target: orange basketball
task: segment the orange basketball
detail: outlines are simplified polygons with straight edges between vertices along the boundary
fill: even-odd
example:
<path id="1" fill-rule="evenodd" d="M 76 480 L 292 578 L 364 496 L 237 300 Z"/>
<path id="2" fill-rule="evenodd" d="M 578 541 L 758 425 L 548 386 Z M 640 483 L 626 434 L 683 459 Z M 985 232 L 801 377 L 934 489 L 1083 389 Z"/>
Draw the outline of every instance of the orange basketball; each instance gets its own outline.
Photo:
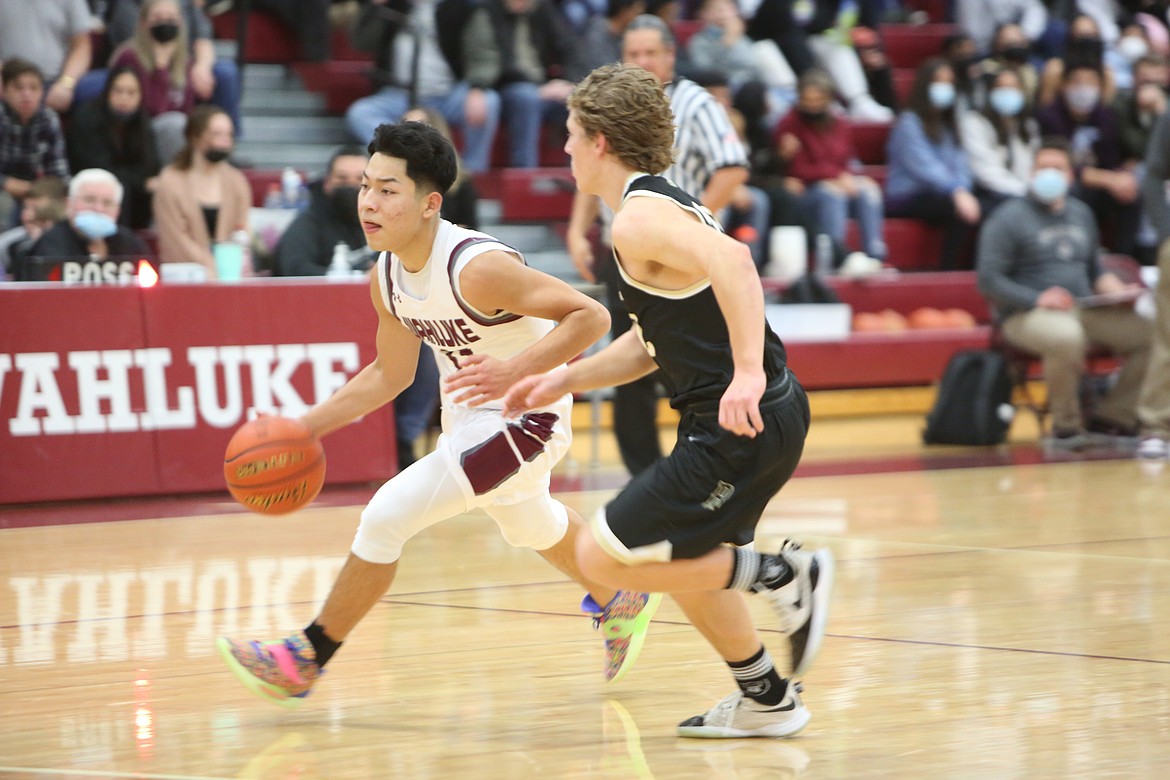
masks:
<path id="1" fill-rule="evenodd" d="M 276 515 L 292 512 L 310 503 L 318 494 L 323 486 L 326 469 L 324 450 L 318 438 L 302 423 L 293 419 L 277 417 L 262 417 L 248 422 L 239 428 L 228 443 L 224 458 L 224 474 L 228 489 L 235 499 L 248 509 L 259 513 Z"/>

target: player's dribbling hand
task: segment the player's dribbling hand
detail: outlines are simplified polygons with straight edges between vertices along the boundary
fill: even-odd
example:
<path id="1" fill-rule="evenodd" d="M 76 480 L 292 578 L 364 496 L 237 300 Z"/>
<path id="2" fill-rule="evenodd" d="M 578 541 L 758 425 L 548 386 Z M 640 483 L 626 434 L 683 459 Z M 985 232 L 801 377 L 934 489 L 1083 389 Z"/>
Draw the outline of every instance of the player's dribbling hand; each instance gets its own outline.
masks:
<path id="1" fill-rule="evenodd" d="M 765 428 L 759 408 L 759 401 L 766 387 L 766 379 L 762 371 L 748 374 L 737 371 L 720 401 L 719 420 L 721 427 L 735 434 L 753 438 Z"/>
<path id="2" fill-rule="evenodd" d="M 445 380 L 446 392 L 454 403 L 465 403 L 471 407 L 478 407 L 491 400 L 501 398 L 511 385 L 520 377 L 509 369 L 506 362 L 484 355 L 459 356 L 459 369 Z"/>
<path id="3" fill-rule="evenodd" d="M 557 379 L 552 373 L 531 375 L 524 377 L 511 386 L 503 397 L 503 412 L 506 417 L 518 417 L 527 411 L 554 403 L 566 393 Z"/>

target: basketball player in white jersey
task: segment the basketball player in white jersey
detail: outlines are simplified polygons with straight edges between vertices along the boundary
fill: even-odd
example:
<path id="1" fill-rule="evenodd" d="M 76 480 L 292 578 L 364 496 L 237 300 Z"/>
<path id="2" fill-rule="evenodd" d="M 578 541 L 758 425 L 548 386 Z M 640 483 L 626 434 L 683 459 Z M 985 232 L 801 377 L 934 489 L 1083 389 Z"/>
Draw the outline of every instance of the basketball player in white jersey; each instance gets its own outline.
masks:
<path id="1" fill-rule="evenodd" d="M 377 357 L 332 396 L 306 413 L 302 420 L 321 437 L 390 402 L 412 382 L 421 341 L 433 348 L 441 373 L 442 433 L 434 450 L 383 485 L 364 509 L 349 556 L 318 617 L 307 627 L 271 644 L 222 638 L 216 643 L 227 664 L 250 690 L 287 708 L 299 704 L 350 631 L 390 588 L 404 543 L 430 525 L 476 508 L 485 510 L 511 545 L 535 549 L 552 564 L 585 587 L 597 607 L 594 617 L 606 636 L 606 678 L 616 680 L 626 672 L 636 656 L 660 596 L 612 590 L 581 577 L 573 554 L 581 518 L 549 495 L 550 471 L 570 446 L 571 395 L 558 397 L 514 421 L 503 418 L 501 396 L 520 376 L 558 368 L 585 350 L 609 329 L 606 308 L 561 281 L 527 267 L 518 252 L 487 235 L 453 225 L 440 217 L 441 199 L 456 177 L 455 149 L 438 131 L 418 122 L 379 126 L 371 143 L 357 208 L 371 248 L 382 251 L 371 279 L 371 299 L 378 316 Z"/>
<path id="2" fill-rule="evenodd" d="M 523 413 L 571 392 L 629 382 L 660 369 L 680 418 L 675 449 L 637 476 L 591 520 L 591 534 L 580 534 L 577 562 L 588 576 L 611 586 L 667 592 L 728 665 L 739 689 L 708 711 L 678 724 L 679 736 L 704 738 L 785 737 L 798 733 L 810 721 L 796 679 L 810 667 L 824 636 L 834 565 L 830 550 L 806 551 L 787 541 L 775 555 L 750 549 L 760 517 L 769 501 L 791 476 L 800 460 L 809 423 L 808 398 L 787 365 L 784 346 L 765 320 L 762 288 L 747 247 L 725 235 L 706 207 L 659 173 L 671 165 L 673 126 L 671 106 L 658 79 L 635 65 L 600 67 L 579 83 L 569 100 L 567 151 L 579 190 L 601 197 L 614 212 L 612 241 L 620 291 L 633 327 L 603 350 L 560 371 L 523 379 L 505 395 L 505 412 Z M 744 593 L 758 593 L 769 601 L 789 642 L 791 676 L 782 678 L 753 624 Z"/>

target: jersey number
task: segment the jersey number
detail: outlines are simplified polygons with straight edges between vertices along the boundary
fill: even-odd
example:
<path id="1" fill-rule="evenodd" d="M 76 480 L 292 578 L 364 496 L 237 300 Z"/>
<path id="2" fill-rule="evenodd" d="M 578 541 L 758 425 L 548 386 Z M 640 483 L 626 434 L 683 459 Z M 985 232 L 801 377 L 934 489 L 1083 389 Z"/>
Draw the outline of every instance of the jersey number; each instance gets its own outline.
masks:
<path id="1" fill-rule="evenodd" d="M 474 351 L 465 348 L 457 351 L 451 350 L 441 350 L 444 355 L 450 360 L 457 370 L 460 366 L 457 356 L 471 356 Z"/>

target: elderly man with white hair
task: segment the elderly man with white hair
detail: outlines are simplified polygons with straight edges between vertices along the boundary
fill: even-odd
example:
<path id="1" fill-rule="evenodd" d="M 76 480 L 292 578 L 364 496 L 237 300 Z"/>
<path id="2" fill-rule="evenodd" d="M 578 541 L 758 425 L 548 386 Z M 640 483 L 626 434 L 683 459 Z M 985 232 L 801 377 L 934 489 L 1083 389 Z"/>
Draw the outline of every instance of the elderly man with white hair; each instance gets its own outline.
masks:
<path id="1" fill-rule="evenodd" d="M 124 188 L 113 174 L 103 169 L 92 168 L 80 171 L 70 180 L 65 220 L 46 231 L 29 250 L 29 257 L 86 258 L 92 261 L 102 261 L 112 257 L 148 254 L 150 250 L 142 239 L 130 229 L 118 224 Z"/>

